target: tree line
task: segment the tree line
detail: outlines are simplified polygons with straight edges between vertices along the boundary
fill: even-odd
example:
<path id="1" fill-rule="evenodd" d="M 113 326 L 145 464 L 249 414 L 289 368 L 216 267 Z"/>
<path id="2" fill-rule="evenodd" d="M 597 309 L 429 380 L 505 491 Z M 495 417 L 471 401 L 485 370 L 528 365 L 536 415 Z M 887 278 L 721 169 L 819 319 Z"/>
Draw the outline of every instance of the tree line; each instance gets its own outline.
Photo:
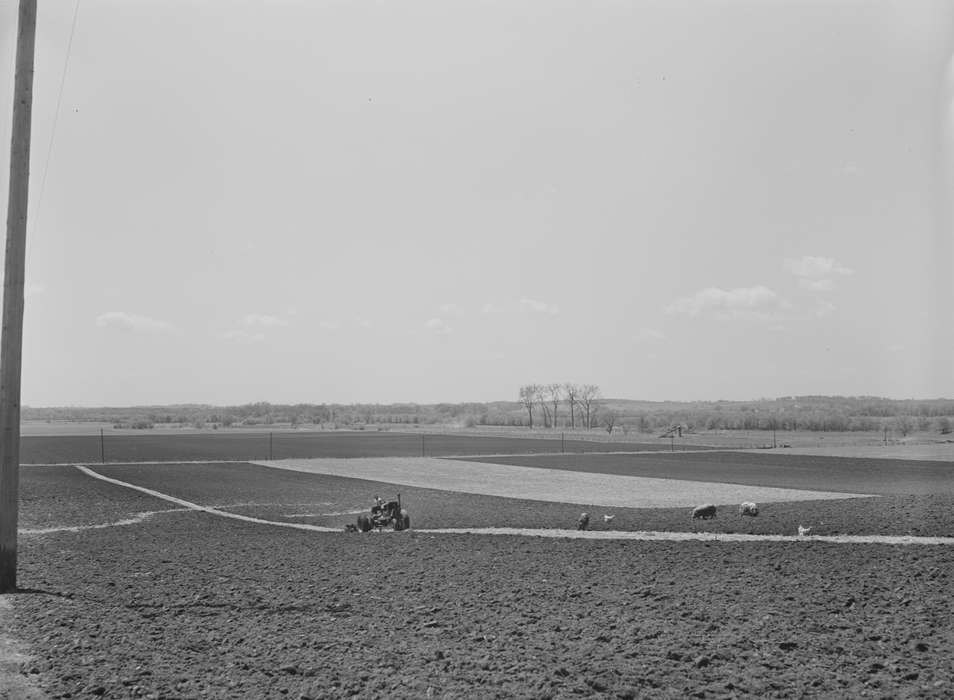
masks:
<path id="1" fill-rule="evenodd" d="M 517 400 L 492 402 L 367 404 L 314 403 L 278 404 L 259 402 L 233 406 L 214 406 L 201 404 L 125 407 L 22 407 L 23 420 L 68 421 L 93 421 L 125 426 L 146 428 L 156 426 L 227 427 L 286 425 L 308 427 L 360 429 L 367 426 L 398 426 L 513 427 L 638 432 L 657 435 L 678 424 L 689 430 L 741 430 L 892 431 L 905 435 L 913 431 L 951 434 L 954 417 L 954 399 L 899 400 L 870 397 L 801 396 L 747 401 L 655 402 L 604 398 L 598 385 L 563 383 L 559 384 L 529 384 L 519 388 Z"/>

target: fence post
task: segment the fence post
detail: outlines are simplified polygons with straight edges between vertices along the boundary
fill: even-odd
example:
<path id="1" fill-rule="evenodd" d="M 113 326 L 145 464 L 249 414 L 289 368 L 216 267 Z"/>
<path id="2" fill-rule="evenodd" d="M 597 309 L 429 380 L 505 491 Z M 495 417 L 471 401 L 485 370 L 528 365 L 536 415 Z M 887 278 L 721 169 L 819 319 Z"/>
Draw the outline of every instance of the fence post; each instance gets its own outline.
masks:
<path id="1" fill-rule="evenodd" d="M 561 432 L 561 453 L 565 453 L 565 432 Z"/>
<path id="2" fill-rule="evenodd" d="M 424 457 L 426 456 L 425 443 L 425 435 L 423 432 L 421 435 L 421 456 Z"/>
<path id="3" fill-rule="evenodd" d="M 105 465 L 105 460 L 104 437 L 104 431 L 101 427 L 100 431 L 100 435 L 101 441 L 100 439 L 101 449 L 101 462 Z"/>
<path id="4" fill-rule="evenodd" d="M 273 434 L 271 431 L 269 434 L 269 460 L 273 460 Z"/>

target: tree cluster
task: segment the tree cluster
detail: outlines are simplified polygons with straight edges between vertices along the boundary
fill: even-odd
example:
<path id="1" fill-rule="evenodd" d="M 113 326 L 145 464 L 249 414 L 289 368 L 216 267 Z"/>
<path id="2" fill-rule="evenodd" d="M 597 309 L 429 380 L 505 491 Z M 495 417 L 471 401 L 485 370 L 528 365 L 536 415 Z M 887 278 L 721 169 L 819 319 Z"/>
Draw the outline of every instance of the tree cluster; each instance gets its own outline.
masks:
<path id="1" fill-rule="evenodd" d="M 534 428 L 534 410 L 539 409 L 538 414 L 542 420 L 542 428 L 560 428 L 560 408 L 565 406 L 567 416 L 561 425 L 572 429 L 577 427 L 588 428 L 596 427 L 602 395 L 598 386 L 592 384 L 552 383 L 549 384 L 530 384 L 520 387 L 518 394 L 520 403 L 527 412 L 528 428 Z"/>

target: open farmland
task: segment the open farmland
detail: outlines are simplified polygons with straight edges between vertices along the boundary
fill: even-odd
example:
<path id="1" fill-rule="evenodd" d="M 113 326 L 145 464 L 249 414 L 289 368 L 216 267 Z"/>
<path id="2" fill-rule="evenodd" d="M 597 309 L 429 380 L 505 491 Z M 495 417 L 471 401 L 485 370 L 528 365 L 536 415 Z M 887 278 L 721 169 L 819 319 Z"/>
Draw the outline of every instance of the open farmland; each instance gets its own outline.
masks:
<path id="1" fill-rule="evenodd" d="M 645 494 L 635 487 L 621 499 L 630 505 L 607 507 L 598 490 L 589 491 L 602 502 L 587 502 L 578 490 L 568 491 L 561 501 L 521 498 L 447 490 L 448 482 L 435 476 L 431 488 L 394 483 L 406 479 L 406 467 L 399 461 L 390 481 L 350 478 L 322 472 L 294 470 L 294 462 L 279 469 L 244 463 L 217 464 L 113 465 L 95 467 L 97 473 L 202 505 L 258 518 L 339 528 L 355 521 L 357 513 L 367 511 L 373 494 L 388 497 L 399 491 L 417 530 L 449 527 L 562 529 L 572 528 L 582 510 L 594 513 L 593 530 L 640 530 L 782 534 L 794 534 L 800 524 L 814 527 L 817 535 L 900 535 L 941 536 L 954 535 L 954 495 L 941 493 L 930 496 L 896 495 L 879 498 L 844 498 L 844 494 L 804 491 L 800 501 L 762 503 L 761 518 L 735 518 L 734 508 L 725 509 L 723 518 L 690 522 L 687 506 L 639 507 L 644 503 L 685 499 L 686 482 L 660 480 L 651 485 L 658 493 Z M 601 513 L 615 514 L 611 527 L 599 522 Z M 410 465 L 414 469 L 440 460 L 420 460 Z M 60 467 L 35 467 L 39 472 Z M 327 460 L 332 472 L 337 460 Z"/>
<path id="2" fill-rule="evenodd" d="M 468 458 L 468 461 L 504 464 L 598 474 L 607 474 L 799 489 L 811 489 L 841 492 L 905 495 L 954 494 L 954 463 L 938 461 L 908 461 L 897 459 L 868 459 L 809 455 L 797 456 L 780 453 L 707 451 L 672 454 L 605 454 L 485 457 Z"/>
<path id="3" fill-rule="evenodd" d="M 318 432 L 292 431 L 258 432 L 221 430 L 186 434 L 172 432 L 142 435 L 106 434 L 101 449 L 100 435 L 26 435 L 21 438 L 21 462 L 25 464 L 100 462 L 104 455 L 107 462 L 274 459 L 331 457 L 438 456 L 488 454 L 513 454 L 565 452 L 670 451 L 669 442 L 624 443 L 574 439 L 493 436 L 426 434 L 387 432 Z"/>
<path id="4" fill-rule="evenodd" d="M 67 465 L 22 468 L 21 584 L 28 592 L 15 595 L 15 632 L 33 654 L 22 670 L 52 697 L 348 697 L 514 697 L 740 695 L 948 695 L 954 682 L 954 614 L 949 595 L 952 547 L 802 542 L 653 542 L 440 534 L 434 529 L 449 527 L 567 528 L 589 507 L 595 530 L 670 530 L 791 535 L 798 524 L 809 523 L 824 533 L 954 535 L 952 495 L 940 485 L 932 495 L 905 494 L 905 471 L 893 469 L 897 482 L 888 496 L 764 503 L 760 518 L 742 520 L 728 512 L 711 521 L 690 521 L 686 507 L 607 507 L 579 503 L 579 493 L 557 502 L 452 491 L 436 477 L 431 488 L 374 480 L 236 462 L 212 464 L 93 465 L 100 474 L 216 509 L 275 521 L 341 528 L 368 507 L 373 493 L 388 497 L 399 491 L 412 516 L 412 532 L 365 535 L 291 530 L 192 511 L 132 489 L 96 480 Z M 807 491 L 824 491 L 831 464 L 815 461 L 798 476 Z M 525 471 L 556 474 L 572 469 L 554 456 Z M 576 461 L 584 477 L 600 454 Z M 598 517 L 605 511 L 617 516 L 609 526 Z M 480 470 L 482 462 L 454 463 Z M 677 490 L 690 484 L 672 479 Z"/>

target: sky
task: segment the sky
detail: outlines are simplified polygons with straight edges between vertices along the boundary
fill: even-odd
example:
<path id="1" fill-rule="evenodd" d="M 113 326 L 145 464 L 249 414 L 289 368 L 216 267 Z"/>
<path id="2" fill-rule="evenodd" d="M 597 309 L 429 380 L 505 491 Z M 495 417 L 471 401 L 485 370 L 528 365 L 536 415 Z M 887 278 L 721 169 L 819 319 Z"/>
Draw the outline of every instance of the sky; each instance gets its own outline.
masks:
<path id="1" fill-rule="evenodd" d="M 597 383 L 606 397 L 654 400 L 710 400 L 825 394 L 922 398 L 954 396 L 954 61 L 954 4 L 946 0 L 652 0 L 499 0 L 316 1 L 312 0 L 41 0 L 37 31 L 22 391 L 25 406 L 275 402 L 448 402 L 514 400 L 523 383 Z M 0 211 L 6 212 L 17 2 L 0 0 Z"/>

